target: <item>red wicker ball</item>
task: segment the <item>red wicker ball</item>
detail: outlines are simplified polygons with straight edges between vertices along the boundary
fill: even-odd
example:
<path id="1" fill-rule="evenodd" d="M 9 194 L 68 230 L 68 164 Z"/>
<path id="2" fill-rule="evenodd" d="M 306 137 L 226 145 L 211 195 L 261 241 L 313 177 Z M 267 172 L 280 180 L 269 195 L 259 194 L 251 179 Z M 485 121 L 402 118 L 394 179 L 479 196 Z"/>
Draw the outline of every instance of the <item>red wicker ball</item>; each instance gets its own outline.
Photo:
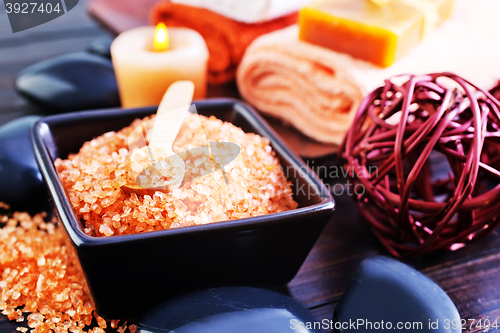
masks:
<path id="1" fill-rule="evenodd" d="M 376 89 L 363 100 L 341 149 L 341 155 L 354 185 L 363 187 L 364 191 L 356 197 L 360 213 L 369 223 L 374 233 L 391 254 L 397 257 L 413 257 L 445 248 L 454 250 L 484 237 L 500 224 L 500 102 L 488 92 L 480 89 L 459 76 L 449 73 L 441 73 L 422 76 L 398 76 L 386 81 L 385 86 Z"/>

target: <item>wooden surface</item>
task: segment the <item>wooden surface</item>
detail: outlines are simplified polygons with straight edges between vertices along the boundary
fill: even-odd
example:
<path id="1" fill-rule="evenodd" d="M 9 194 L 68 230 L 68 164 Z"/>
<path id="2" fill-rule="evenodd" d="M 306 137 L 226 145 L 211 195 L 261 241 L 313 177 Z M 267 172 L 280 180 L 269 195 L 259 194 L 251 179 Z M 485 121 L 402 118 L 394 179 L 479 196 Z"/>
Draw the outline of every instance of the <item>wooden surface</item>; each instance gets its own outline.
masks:
<path id="1" fill-rule="evenodd" d="M 282 290 L 309 308 L 317 320 L 330 319 L 351 275 L 363 259 L 385 252 L 361 219 L 352 199 L 346 195 L 336 196 L 337 210 L 332 219 L 296 277 Z M 74 10 L 56 20 L 30 30 L 13 34 L 10 29 L 5 12 L 0 9 L 0 124 L 27 114 L 48 114 L 18 96 L 13 89 L 13 82 L 17 72 L 38 61 L 69 52 L 83 51 L 90 42 L 96 38 L 108 36 L 108 33 L 88 17 L 85 12 L 84 3 L 80 2 Z M 441 252 L 408 262 L 439 284 L 449 295 L 456 305 L 463 319 L 500 319 L 500 236 L 496 233 L 481 242 L 453 252 Z M 335 159 L 331 157 L 306 161 L 315 168 L 319 166 L 335 167 Z M 0 333 L 14 332 L 18 324 L 7 321 L 5 317 L 0 318 Z M 323 179 L 328 184 L 344 183 L 342 179 Z M 212 95 L 225 94 L 225 90 L 213 90 Z M 476 328 L 467 331 L 483 331 Z"/>

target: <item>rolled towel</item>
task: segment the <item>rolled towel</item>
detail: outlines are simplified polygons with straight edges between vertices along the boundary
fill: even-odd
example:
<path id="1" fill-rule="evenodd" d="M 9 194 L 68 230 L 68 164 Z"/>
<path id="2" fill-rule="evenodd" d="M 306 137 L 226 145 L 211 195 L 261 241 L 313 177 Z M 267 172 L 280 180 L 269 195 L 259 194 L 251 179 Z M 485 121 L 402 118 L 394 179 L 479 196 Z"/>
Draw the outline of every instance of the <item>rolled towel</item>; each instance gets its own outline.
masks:
<path id="1" fill-rule="evenodd" d="M 447 71 L 455 73 L 486 89 L 494 85 L 500 76 L 500 44 L 493 42 L 500 27 L 500 21 L 497 17 L 500 10 L 500 0 L 478 0 L 473 3 L 468 0 L 456 0 L 452 17 L 392 66 L 384 69 L 358 59 L 298 40 L 298 26 L 293 26 L 259 37 L 249 47 L 238 69 L 237 82 L 241 95 L 258 109 L 263 112 L 282 119 L 313 139 L 324 142 L 337 144 L 342 141 L 344 133 L 349 127 L 363 95 L 383 84 L 385 79 L 397 74 L 422 74 Z"/>
<path id="2" fill-rule="evenodd" d="M 279 17 L 284 16 L 297 11 L 301 8 L 308 4 L 312 0 L 224 0 L 170 0 L 174 3 L 182 4 L 190 6 L 204 8 L 212 11 L 237 21 L 248 23 L 255 23 L 267 21 L 275 19 Z"/>
<path id="3" fill-rule="evenodd" d="M 297 22 L 297 12 L 276 19 L 258 24 L 247 24 L 235 21 L 206 9 L 177 4 L 166 1 L 160 3 L 153 8 L 152 15 L 152 19 L 153 23 L 163 22 L 168 26 L 172 26 L 187 27 L 195 30 L 201 34 L 204 38 L 210 53 L 208 63 L 208 81 L 212 84 L 222 84 L 234 80 L 237 67 L 241 60 L 246 49 L 255 38 L 275 30 L 281 29 Z"/>

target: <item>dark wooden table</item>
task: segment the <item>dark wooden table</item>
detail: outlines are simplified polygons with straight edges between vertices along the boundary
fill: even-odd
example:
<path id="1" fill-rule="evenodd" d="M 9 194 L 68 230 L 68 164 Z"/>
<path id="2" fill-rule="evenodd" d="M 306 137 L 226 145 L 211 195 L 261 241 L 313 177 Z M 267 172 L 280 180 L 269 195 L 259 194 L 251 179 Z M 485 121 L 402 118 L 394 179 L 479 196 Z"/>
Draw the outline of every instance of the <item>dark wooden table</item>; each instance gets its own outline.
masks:
<path id="1" fill-rule="evenodd" d="M 362 260 L 375 254 L 387 254 L 361 219 L 352 198 L 346 195 L 335 197 L 337 204 L 337 210 L 332 219 L 296 277 L 283 290 L 309 308 L 318 321 L 332 318 L 335 307 L 347 285 L 349 278 Z M 99 37 L 111 36 L 85 13 L 85 3 L 80 2 L 74 10 L 55 20 L 33 29 L 13 34 L 10 28 L 5 11 L 0 8 L 0 125 L 19 117 L 30 114 L 48 114 L 18 96 L 13 89 L 13 82 L 17 73 L 24 68 L 36 62 L 62 54 L 84 50 L 90 42 Z M 468 246 L 455 252 L 439 252 L 407 263 L 415 267 L 439 284 L 448 294 L 455 303 L 463 319 L 500 319 L 500 236 L 495 233 L 479 243 Z M 10 323 L 3 315 L 0 319 L 0 333 L 15 332 L 16 323 Z M 332 156 L 308 161 L 310 165 L 334 165 L 335 161 Z M 333 184 L 344 181 L 341 179 L 324 179 L 325 183 Z M 482 331 L 475 328 L 466 331 Z"/>

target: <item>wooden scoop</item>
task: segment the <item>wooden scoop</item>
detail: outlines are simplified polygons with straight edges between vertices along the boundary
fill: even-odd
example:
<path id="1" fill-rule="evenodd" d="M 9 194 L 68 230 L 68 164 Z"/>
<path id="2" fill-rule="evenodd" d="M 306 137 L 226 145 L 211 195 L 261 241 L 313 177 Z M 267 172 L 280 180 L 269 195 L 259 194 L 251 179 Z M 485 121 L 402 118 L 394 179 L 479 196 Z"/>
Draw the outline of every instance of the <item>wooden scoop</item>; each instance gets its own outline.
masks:
<path id="1" fill-rule="evenodd" d="M 188 115 L 194 92 L 194 84 L 190 81 L 177 81 L 170 85 L 159 106 L 151 133 L 148 148 L 152 167 L 161 168 L 160 162 L 155 159 L 150 148 L 161 148 L 166 154 L 169 163 L 179 169 L 163 187 L 149 188 L 142 187 L 136 184 L 126 184 L 121 186 L 121 189 L 128 193 L 134 192 L 141 195 L 148 194 L 154 194 L 154 192 L 159 190 L 164 191 L 175 184 L 180 185 L 184 176 L 184 162 L 181 157 L 173 152 L 172 147 L 174 141 L 182 125 L 184 120 Z"/>

